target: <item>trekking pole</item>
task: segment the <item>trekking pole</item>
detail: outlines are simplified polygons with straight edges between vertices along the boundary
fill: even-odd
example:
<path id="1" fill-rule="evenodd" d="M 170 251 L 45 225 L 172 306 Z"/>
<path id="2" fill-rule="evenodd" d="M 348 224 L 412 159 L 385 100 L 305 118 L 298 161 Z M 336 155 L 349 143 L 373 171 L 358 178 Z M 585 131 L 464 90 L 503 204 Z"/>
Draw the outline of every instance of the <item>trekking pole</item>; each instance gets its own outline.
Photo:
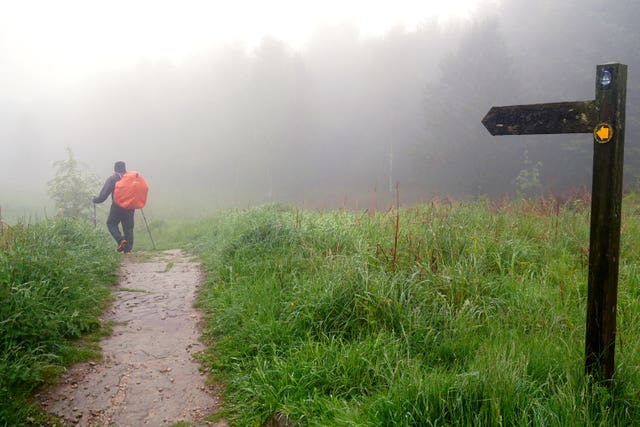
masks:
<path id="1" fill-rule="evenodd" d="M 145 215 L 143 209 L 140 209 L 150 238 L 153 246 L 153 249 L 156 250 L 156 246 L 151 234 L 149 226 Z"/>
<path id="2" fill-rule="evenodd" d="M 97 227 L 96 210 L 96 205 L 97 204 L 93 203 L 93 224 L 95 229 Z"/>

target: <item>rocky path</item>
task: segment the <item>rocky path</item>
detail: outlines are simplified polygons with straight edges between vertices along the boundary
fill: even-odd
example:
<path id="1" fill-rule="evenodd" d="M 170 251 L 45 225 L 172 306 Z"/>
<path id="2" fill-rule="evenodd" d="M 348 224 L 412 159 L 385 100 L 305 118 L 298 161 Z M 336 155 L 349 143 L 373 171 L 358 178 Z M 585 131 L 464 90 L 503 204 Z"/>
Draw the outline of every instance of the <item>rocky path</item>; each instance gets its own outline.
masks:
<path id="1" fill-rule="evenodd" d="M 121 267 L 119 284 L 114 294 L 115 300 L 102 320 L 114 322 L 113 334 L 100 342 L 104 360 L 79 364 L 68 371 L 57 386 L 41 393 L 39 400 L 42 407 L 48 412 L 65 420 L 66 425 L 91 426 L 166 426 L 181 422 L 196 426 L 225 426 L 225 422 L 209 423 L 202 421 L 203 417 L 217 411 L 217 398 L 205 385 L 205 378 L 193 356 L 204 348 L 199 341 L 199 314 L 193 306 L 196 290 L 202 280 L 199 265 L 179 250 L 163 252 L 149 260 L 142 260 L 135 256 L 126 258 Z"/>

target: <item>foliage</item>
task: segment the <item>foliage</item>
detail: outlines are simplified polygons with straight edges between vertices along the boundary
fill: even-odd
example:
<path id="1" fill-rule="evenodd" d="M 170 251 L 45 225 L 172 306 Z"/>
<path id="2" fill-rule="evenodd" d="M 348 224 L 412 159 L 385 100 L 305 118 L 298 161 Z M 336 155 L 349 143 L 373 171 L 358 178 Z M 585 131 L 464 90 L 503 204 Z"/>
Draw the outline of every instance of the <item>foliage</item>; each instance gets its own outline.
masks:
<path id="1" fill-rule="evenodd" d="M 497 20 L 489 19 L 474 24 L 463 36 L 457 49 L 441 61 L 439 78 L 427 85 L 425 93 L 425 121 L 429 139 L 425 141 L 420 141 L 417 150 L 423 154 L 415 159 L 429 167 L 415 168 L 422 171 L 424 185 L 456 194 L 503 194 L 508 192 L 510 180 L 517 172 L 517 164 L 512 161 L 522 155 L 522 144 L 505 144 L 503 140 L 493 137 L 482 127 L 481 120 L 492 105 L 507 105 L 522 94 L 522 83 Z"/>
<path id="2" fill-rule="evenodd" d="M 15 108 L 10 97 L 0 97 L 0 138 L 12 147 L 0 156 L 0 196 L 5 218 L 24 215 L 23 205 L 37 211 L 39 204 L 32 201 L 40 193 L 44 163 L 55 140 L 83 148 L 84 159 L 97 166 L 116 153 L 127 153 L 128 163 L 143 166 L 145 174 L 154 177 L 154 204 L 181 216 L 210 206 L 245 206 L 269 200 L 294 200 L 318 206 L 337 206 L 336 193 L 365 201 L 373 188 L 400 181 L 407 200 L 423 200 L 433 194 L 500 194 L 513 191 L 512 181 L 521 168 L 522 150 L 527 147 L 531 161 L 545 164 L 540 179 L 545 190 L 562 191 L 591 184 L 593 141 L 588 134 L 491 137 L 479 122 L 491 106 L 586 100 L 593 99 L 596 64 L 617 60 L 629 66 L 626 119 L 625 182 L 635 182 L 640 173 L 640 124 L 640 79 L 635 78 L 640 62 L 637 48 L 640 44 L 640 1 L 605 2 L 593 0 L 487 1 L 466 20 L 442 25 L 430 17 L 410 30 L 399 26 L 376 36 L 359 34 L 356 25 L 346 23 L 318 27 L 304 49 L 294 49 L 269 37 L 251 49 L 238 45 L 214 48 L 177 65 L 169 61 L 149 61 L 88 82 L 90 90 L 81 92 L 84 99 L 56 103 L 60 111 L 54 120 L 47 109 Z M 16 188 L 16 170 L 30 171 L 19 175 L 20 188 Z"/>
<path id="3" fill-rule="evenodd" d="M 204 359 L 213 377 L 224 382 L 225 407 L 234 425 L 261 425 L 273 411 L 283 412 L 302 425 L 553 425 L 627 425 L 639 418 L 640 356 L 640 302 L 637 268 L 639 220 L 632 213 L 640 209 L 637 197 L 626 197 L 620 287 L 618 300 L 620 344 L 615 381 L 609 390 L 589 383 L 583 376 L 588 234 L 588 210 L 577 200 L 559 206 L 555 200 L 446 203 L 435 200 L 427 205 L 400 210 L 398 254 L 395 264 L 391 257 L 395 231 L 395 211 L 373 215 L 344 212 L 311 212 L 280 206 L 267 206 L 241 211 L 227 211 L 207 220 L 184 226 L 179 233 L 186 246 L 201 256 L 206 272 L 206 283 L 198 303 L 207 312 L 206 337 L 213 343 Z"/>
<path id="4" fill-rule="evenodd" d="M 90 220 L 92 214 L 91 207 L 91 202 L 92 196 L 96 194 L 100 184 L 99 178 L 95 175 L 87 172 L 82 168 L 82 164 L 76 160 L 70 147 L 66 147 L 68 159 L 56 161 L 53 166 L 57 169 L 54 178 L 48 182 L 48 193 L 54 202 L 59 216 L 67 218 L 84 219 Z"/>
<path id="5" fill-rule="evenodd" d="M 542 166 L 542 162 L 536 162 L 535 164 L 529 159 L 528 150 L 525 150 L 524 155 L 524 167 L 518 174 L 514 180 L 514 184 L 516 189 L 516 193 L 519 198 L 524 198 L 542 194 L 542 185 L 540 179 L 540 173 Z"/>
<path id="6" fill-rule="evenodd" d="M 86 223 L 64 219 L 57 219 L 32 224 L 20 223 L 5 231 L 0 251 L 0 360 L 0 425 L 24 425 L 24 419 L 32 410 L 27 402 L 30 393 L 48 379 L 61 372 L 63 366 L 87 356 L 87 351 L 78 348 L 73 340 L 100 327 L 98 317 L 109 294 L 109 286 L 113 281 L 117 259 L 109 248 L 107 235 L 97 232 Z"/>

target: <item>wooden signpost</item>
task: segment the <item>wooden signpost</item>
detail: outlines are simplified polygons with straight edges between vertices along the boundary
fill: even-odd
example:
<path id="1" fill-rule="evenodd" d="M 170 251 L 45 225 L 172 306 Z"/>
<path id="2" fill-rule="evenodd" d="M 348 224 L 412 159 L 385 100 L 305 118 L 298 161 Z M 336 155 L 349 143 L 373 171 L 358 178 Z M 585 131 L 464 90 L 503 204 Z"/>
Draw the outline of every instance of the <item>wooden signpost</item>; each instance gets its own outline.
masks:
<path id="1" fill-rule="evenodd" d="M 619 63 L 597 65 L 595 100 L 497 107 L 492 107 L 482 122 L 492 135 L 552 134 L 561 133 L 592 133 L 594 144 L 588 285 L 585 349 L 585 372 L 595 378 L 608 381 L 613 377 L 615 347 L 617 294 L 619 259 L 625 120 L 627 66 Z"/>

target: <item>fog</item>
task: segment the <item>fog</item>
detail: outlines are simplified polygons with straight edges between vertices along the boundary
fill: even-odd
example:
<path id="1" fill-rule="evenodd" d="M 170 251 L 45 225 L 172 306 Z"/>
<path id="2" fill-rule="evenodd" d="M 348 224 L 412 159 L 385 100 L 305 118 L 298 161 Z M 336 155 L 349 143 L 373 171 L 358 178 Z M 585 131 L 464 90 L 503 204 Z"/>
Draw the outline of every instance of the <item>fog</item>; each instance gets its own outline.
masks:
<path id="1" fill-rule="evenodd" d="M 0 175 L 0 206 L 6 214 L 40 209 L 48 203 L 46 184 L 54 175 L 53 161 L 65 159 L 68 146 L 89 171 L 106 179 L 117 159 L 143 174 L 151 188 L 148 208 L 159 214 L 188 216 L 211 209 L 282 201 L 306 207 L 348 207 L 352 209 L 383 208 L 392 200 L 397 182 L 403 204 L 415 203 L 439 196 L 465 197 L 515 195 L 517 174 L 539 162 L 540 181 L 535 191 L 546 195 L 591 186 L 592 141 L 588 135 L 545 135 L 526 137 L 492 137 L 479 122 L 491 106 L 594 99 L 596 64 L 619 62 L 629 65 L 625 168 L 625 185 L 635 185 L 640 174 L 638 83 L 636 70 L 640 68 L 640 2 L 583 0 L 549 1 L 504 0 L 480 2 L 470 16 L 444 21 L 428 15 L 409 28 L 400 24 L 377 34 L 365 33 L 356 22 L 333 22 L 313 27 L 303 45 L 264 33 L 254 45 L 231 41 L 205 44 L 179 60 L 161 55 L 110 65 L 92 65 L 85 74 L 66 73 L 61 67 L 49 69 L 23 65 L 19 40 L 0 39 Z"/>

